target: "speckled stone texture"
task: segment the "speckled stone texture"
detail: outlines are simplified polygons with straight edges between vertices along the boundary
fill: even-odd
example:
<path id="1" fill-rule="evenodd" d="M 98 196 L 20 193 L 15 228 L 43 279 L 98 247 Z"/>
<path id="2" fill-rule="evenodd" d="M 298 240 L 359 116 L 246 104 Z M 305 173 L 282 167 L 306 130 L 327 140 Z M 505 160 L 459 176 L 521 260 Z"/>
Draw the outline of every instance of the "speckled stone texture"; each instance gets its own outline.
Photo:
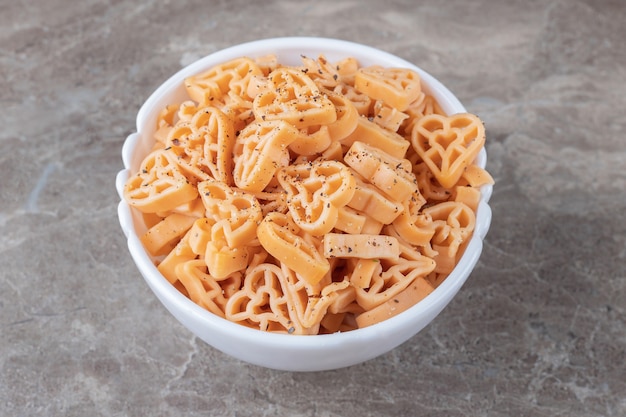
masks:
<path id="1" fill-rule="evenodd" d="M 4 416 L 410 416 L 626 416 L 626 115 L 626 4 L 622 0 L 436 1 L 179 1 L 121 0 L 76 2 L 51 0 L 32 2 L 0 2 L 0 414 Z M 291 373 L 268 370 L 234 360 L 199 341 L 169 315 L 150 292 L 132 262 L 117 220 L 114 178 L 121 165 L 120 151 L 124 138 L 134 130 L 135 113 L 153 89 L 182 66 L 223 47 L 262 37 L 313 35 L 351 40 L 381 48 L 416 63 L 446 84 L 487 126 L 488 167 L 497 182 L 492 198 L 493 220 L 481 262 L 453 302 L 431 325 L 397 349 L 367 363 L 331 372 Z"/>

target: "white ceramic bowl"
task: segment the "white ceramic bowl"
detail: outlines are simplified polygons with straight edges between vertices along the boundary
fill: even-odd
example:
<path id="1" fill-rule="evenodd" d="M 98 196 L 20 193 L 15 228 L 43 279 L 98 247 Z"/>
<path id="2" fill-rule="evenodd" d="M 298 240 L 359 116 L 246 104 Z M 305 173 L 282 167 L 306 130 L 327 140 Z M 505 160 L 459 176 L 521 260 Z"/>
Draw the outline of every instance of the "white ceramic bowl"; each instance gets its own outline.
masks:
<path id="1" fill-rule="evenodd" d="M 118 208 L 119 221 L 128 241 L 129 251 L 140 272 L 151 289 L 171 314 L 193 333 L 213 347 L 240 360 L 269 368 L 293 371 L 316 371 L 340 368 L 360 363 L 392 350 L 416 334 L 432 321 L 455 296 L 470 274 L 481 254 L 483 241 L 491 223 L 491 210 L 488 203 L 493 187 L 485 185 L 482 189 L 482 198 L 478 208 L 475 232 L 457 266 L 442 284 L 423 300 L 403 313 L 375 325 L 348 332 L 311 336 L 276 334 L 250 329 L 216 316 L 195 304 L 174 288 L 157 270 L 138 238 L 146 229 L 139 215 L 122 198 L 124 184 L 130 172 L 135 172 L 152 145 L 155 122 L 158 113 L 165 105 L 183 100 L 186 96 L 183 84 L 184 78 L 231 59 L 243 56 L 252 57 L 275 54 L 281 64 L 300 64 L 300 54 L 315 57 L 322 53 L 331 62 L 350 56 L 355 58 L 364 66 L 376 64 L 388 67 L 406 67 L 414 69 L 421 75 L 424 90 L 434 96 L 447 114 L 467 111 L 457 98 L 437 80 L 415 65 L 389 53 L 363 45 L 334 39 L 289 37 L 261 40 L 238 45 L 214 53 L 184 68 L 162 84 L 147 100 L 137 114 L 137 132 L 130 135 L 123 144 L 122 155 L 124 167 L 117 175 L 116 187 L 121 199 Z M 486 163 L 486 151 L 482 149 L 476 163 L 484 167 Z"/>

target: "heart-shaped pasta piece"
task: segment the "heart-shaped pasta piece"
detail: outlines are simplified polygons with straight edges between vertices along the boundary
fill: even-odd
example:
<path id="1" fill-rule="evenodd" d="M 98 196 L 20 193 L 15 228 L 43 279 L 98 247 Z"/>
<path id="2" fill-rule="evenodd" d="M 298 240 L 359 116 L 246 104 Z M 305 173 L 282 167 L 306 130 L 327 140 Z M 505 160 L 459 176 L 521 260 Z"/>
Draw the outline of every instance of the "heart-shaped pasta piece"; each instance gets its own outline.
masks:
<path id="1" fill-rule="evenodd" d="M 180 170 L 175 157 L 172 153 L 166 150 L 154 150 L 142 161 L 139 171 L 128 179 L 124 188 L 124 197 L 128 204 L 145 213 L 163 212 L 171 210 L 186 202 L 194 200 L 198 194 L 197 190 L 187 179 Z"/>
<path id="2" fill-rule="evenodd" d="M 338 209 L 346 205 L 352 198 L 356 189 L 356 180 L 350 170 L 343 163 L 336 161 L 316 161 L 314 162 L 288 166 L 278 171 L 278 181 L 288 194 L 289 210 L 295 223 L 304 230 L 316 236 L 320 236 L 332 230 L 338 220 Z"/>
<path id="3" fill-rule="evenodd" d="M 386 68 L 379 66 L 371 66 L 357 70 L 355 77 L 355 88 L 376 100 L 381 100 L 389 106 L 402 112 L 408 108 L 410 104 L 421 96 L 422 92 L 419 74 L 409 69 L 401 68 Z"/>
<path id="4" fill-rule="evenodd" d="M 263 75 L 263 71 L 251 58 L 241 57 L 213 67 L 207 71 L 191 77 L 188 77 L 185 81 L 185 87 L 190 97 L 202 106 L 211 105 L 213 101 L 217 100 L 230 91 L 234 91 L 241 95 L 245 94 L 247 90 L 247 85 L 252 77 Z"/>
<path id="5" fill-rule="evenodd" d="M 256 122 L 249 125 L 239 133 L 234 146 L 234 169 L 233 174 L 235 185 L 244 190 L 254 192 L 261 192 L 270 182 L 278 169 L 289 164 L 289 155 L 288 146 L 298 138 L 300 133 L 295 127 L 281 120 Z"/>
<path id="6" fill-rule="evenodd" d="M 302 330 L 296 320 L 292 319 L 292 314 L 288 306 L 288 298 L 282 287 L 280 278 L 282 271 L 277 265 L 262 263 L 247 270 L 243 288 L 231 295 L 226 303 L 225 314 L 227 319 L 244 325 L 266 331 L 289 333 L 296 333 L 296 325 L 299 329 L 297 333 L 301 334 Z"/>
<path id="7" fill-rule="evenodd" d="M 431 246 L 434 253 L 433 258 L 436 263 L 436 267 L 435 272 L 447 274 L 452 271 L 457 262 L 457 259 L 461 252 L 461 248 L 471 235 L 475 227 L 475 214 L 470 207 L 463 203 L 455 201 L 448 201 L 434 205 L 423 210 L 426 215 L 430 216 L 433 220 L 432 226 L 434 230 L 434 234 L 431 240 Z"/>
<path id="8" fill-rule="evenodd" d="M 213 178 L 232 185 L 232 151 L 235 141 L 233 126 L 228 117 L 217 107 L 205 107 L 197 111 L 189 121 L 180 121 L 169 132 L 166 145 L 178 158 L 178 162 L 185 171 L 190 173 L 199 180 L 205 180 L 209 178 Z"/>
<path id="9" fill-rule="evenodd" d="M 474 160 L 485 143 L 485 129 L 480 119 L 475 115 L 468 113 L 460 113 L 450 116 L 445 116 L 434 114 L 425 116 L 417 121 L 412 131 L 411 142 L 414 149 L 431 171 L 440 184 L 446 188 L 452 188 L 462 176 L 464 171 Z"/>
<path id="10" fill-rule="evenodd" d="M 475 214 L 470 207 L 463 203 L 454 201 L 447 201 L 423 209 L 423 213 L 431 218 L 433 222 L 433 227 L 435 231 L 431 242 L 441 247 L 444 246 L 448 248 L 447 251 L 452 256 L 456 255 L 460 247 L 471 235 L 475 227 L 476 218 Z"/>
<path id="11" fill-rule="evenodd" d="M 212 219 L 216 223 L 212 226 L 212 230 L 216 228 L 222 229 L 227 245 L 231 248 L 243 247 L 255 238 L 257 225 L 262 219 L 261 207 L 257 199 L 251 194 L 236 190 L 221 182 L 213 180 L 207 180 L 198 184 L 198 191 L 205 207 L 207 217 Z"/>
<path id="12" fill-rule="evenodd" d="M 256 118 L 262 120 L 283 120 L 299 128 L 303 128 L 315 125 L 328 124 L 334 122 L 337 117 L 335 107 L 326 95 L 322 93 L 315 83 L 300 70 L 295 68 L 285 67 L 274 70 L 269 76 L 269 86 L 254 98 L 253 109 Z"/>

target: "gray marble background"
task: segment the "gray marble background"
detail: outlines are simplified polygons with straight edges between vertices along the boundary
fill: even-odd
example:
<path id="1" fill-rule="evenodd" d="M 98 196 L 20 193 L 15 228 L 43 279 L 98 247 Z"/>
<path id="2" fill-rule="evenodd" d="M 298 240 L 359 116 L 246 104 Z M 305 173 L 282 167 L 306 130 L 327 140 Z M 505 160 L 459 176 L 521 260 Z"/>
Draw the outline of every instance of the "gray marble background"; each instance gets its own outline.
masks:
<path id="1" fill-rule="evenodd" d="M 0 416 L 275 416 L 626 416 L 626 116 L 626 4 L 623 0 L 415 1 L 188 1 L 122 0 L 96 1 L 1 1 L 0 7 Z M 370 44 L 410 60 L 436 76 L 487 123 L 488 168 L 497 181 L 492 200 L 493 222 L 480 263 L 455 300 L 429 327 L 392 352 L 363 364 L 331 372 L 295 373 L 273 371 L 242 363 L 207 346 L 176 322 L 154 298 L 132 263 L 116 215 L 115 175 L 121 167 L 120 148 L 125 137 L 134 130 L 135 113 L 154 88 L 182 66 L 223 47 L 259 38 L 312 34 Z"/>

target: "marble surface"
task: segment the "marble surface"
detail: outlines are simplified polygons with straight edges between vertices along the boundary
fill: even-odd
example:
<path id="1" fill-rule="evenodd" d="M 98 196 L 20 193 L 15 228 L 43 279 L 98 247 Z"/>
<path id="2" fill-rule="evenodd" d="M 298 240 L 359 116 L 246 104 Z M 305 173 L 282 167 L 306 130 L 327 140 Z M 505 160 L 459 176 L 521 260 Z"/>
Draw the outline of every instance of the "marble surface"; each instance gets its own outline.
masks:
<path id="1" fill-rule="evenodd" d="M 626 116 L 626 5 L 622 0 L 436 1 L 192 1 L 79 1 L 0 2 L 0 385 L 0 416 L 171 416 L 178 415 L 263 416 L 626 416 Z M 493 221 L 479 265 L 450 306 L 425 330 L 385 356 L 346 369 L 316 373 L 289 373 L 269 370 L 239 362 L 205 345 L 175 321 L 154 298 L 131 261 L 117 220 L 114 178 L 121 166 L 120 149 L 125 136 L 133 131 L 136 111 L 154 88 L 180 67 L 221 48 L 252 39 L 293 35 L 312 35 L 340 38 L 373 45 L 412 61 L 442 80 L 487 126 L 488 167 L 497 181 L 492 198 Z"/>

